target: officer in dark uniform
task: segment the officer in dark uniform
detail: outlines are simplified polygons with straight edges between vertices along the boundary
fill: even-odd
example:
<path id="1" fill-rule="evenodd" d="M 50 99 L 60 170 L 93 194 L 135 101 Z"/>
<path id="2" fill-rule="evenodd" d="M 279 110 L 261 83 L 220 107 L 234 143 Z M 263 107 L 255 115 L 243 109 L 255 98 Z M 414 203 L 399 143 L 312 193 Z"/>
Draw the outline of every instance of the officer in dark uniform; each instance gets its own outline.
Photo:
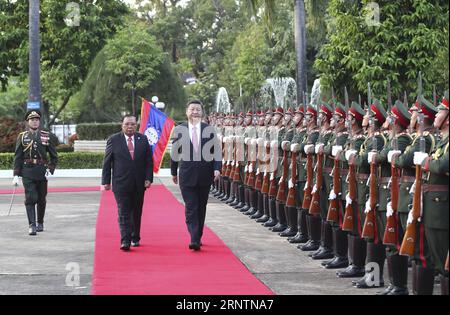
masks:
<path id="1" fill-rule="evenodd" d="M 41 113 L 37 110 L 31 110 L 26 113 L 25 119 L 28 125 L 28 130 L 19 134 L 16 144 L 14 163 L 14 175 L 13 184 L 18 185 L 20 175 L 22 179 L 25 192 L 25 203 L 29 224 L 29 235 L 36 235 L 36 232 L 41 232 L 45 229 L 43 225 L 46 206 L 47 184 L 47 168 L 53 174 L 57 164 L 58 159 L 55 147 L 50 140 L 50 133 L 39 128 Z M 36 223 L 36 204 L 37 206 L 37 226 Z M 46 157 L 49 152 L 50 160 Z"/>

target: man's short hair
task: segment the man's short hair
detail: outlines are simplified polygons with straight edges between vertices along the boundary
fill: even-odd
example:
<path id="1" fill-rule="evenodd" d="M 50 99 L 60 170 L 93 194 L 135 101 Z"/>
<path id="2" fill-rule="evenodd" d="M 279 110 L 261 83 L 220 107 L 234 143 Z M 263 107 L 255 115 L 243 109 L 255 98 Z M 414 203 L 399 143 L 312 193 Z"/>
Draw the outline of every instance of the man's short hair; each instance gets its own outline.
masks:
<path id="1" fill-rule="evenodd" d="M 123 116 L 122 119 L 122 123 L 123 123 L 125 119 L 130 117 L 134 117 L 136 120 L 137 122 L 137 118 L 136 115 L 131 114 L 127 114 Z"/>
<path id="2" fill-rule="evenodd" d="M 203 109 L 203 103 L 199 100 L 192 100 L 190 101 L 186 104 L 186 109 L 189 108 L 190 105 L 193 104 L 197 104 L 201 106 L 203 112 L 204 107 Z"/>

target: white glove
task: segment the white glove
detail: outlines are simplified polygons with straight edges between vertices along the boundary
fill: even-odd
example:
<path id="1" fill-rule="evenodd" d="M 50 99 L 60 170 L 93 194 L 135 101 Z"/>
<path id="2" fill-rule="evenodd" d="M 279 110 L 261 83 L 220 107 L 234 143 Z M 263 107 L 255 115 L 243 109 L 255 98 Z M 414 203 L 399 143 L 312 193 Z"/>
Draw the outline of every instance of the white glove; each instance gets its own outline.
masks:
<path id="1" fill-rule="evenodd" d="M 278 147 L 278 140 L 272 140 L 270 143 L 271 147 L 276 148 Z"/>
<path id="2" fill-rule="evenodd" d="M 415 152 L 414 155 L 414 164 L 417 165 L 422 165 L 423 161 L 428 157 L 428 154 L 423 152 Z"/>
<path id="3" fill-rule="evenodd" d="M 315 153 L 318 154 L 319 154 L 319 152 L 323 150 L 324 144 L 322 143 L 318 143 L 320 144 L 316 144 L 315 147 Z"/>
<path id="4" fill-rule="evenodd" d="M 251 139 L 250 142 L 251 145 L 254 146 L 257 144 L 257 139 Z"/>
<path id="5" fill-rule="evenodd" d="M 251 138 L 247 138 L 249 137 L 245 138 L 244 142 L 247 146 L 248 145 L 250 140 L 251 140 Z"/>
<path id="6" fill-rule="evenodd" d="M 305 191 L 310 187 L 307 185 L 306 184 L 303 190 L 304 191 Z"/>
<path id="7" fill-rule="evenodd" d="M 350 197 L 349 193 L 347 193 L 346 198 L 346 206 L 347 206 L 351 205 L 353 201 L 352 200 Z"/>
<path id="8" fill-rule="evenodd" d="M 12 184 L 14 186 L 18 186 L 19 184 L 19 175 L 18 177 L 17 175 L 13 177 Z"/>
<path id="9" fill-rule="evenodd" d="M 409 194 L 412 195 L 414 194 L 416 185 L 416 181 L 414 181 L 414 182 L 410 189 Z"/>
<path id="10" fill-rule="evenodd" d="M 329 196 L 329 200 L 335 200 L 337 197 L 334 191 L 334 190 L 333 188 L 330 192 Z"/>
<path id="11" fill-rule="evenodd" d="M 343 147 L 341 146 L 333 146 L 332 149 L 332 156 L 335 156 L 333 157 L 337 156 L 338 153 L 343 150 Z"/>
<path id="12" fill-rule="evenodd" d="M 290 145 L 290 142 L 288 141 L 283 141 L 281 145 L 282 149 L 284 150 L 288 150 Z"/>
<path id="13" fill-rule="evenodd" d="M 306 154 L 310 154 L 314 152 L 314 147 L 316 147 L 312 144 L 309 144 L 304 146 L 304 151 Z"/>
<path id="14" fill-rule="evenodd" d="M 248 169 L 248 165 L 246 165 L 244 169 L 244 172 L 247 173 Z"/>
<path id="15" fill-rule="evenodd" d="M 392 207 L 392 202 L 389 202 L 387 205 L 387 210 L 386 217 L 390 217 L 393 216 L 394 212 L 394 211 Z"/>
<path id="16" fill-rule="evenodd" d="M 313 194 L 317 192 L 317 186 L 316 184 L 313 186 L 312 193 Z"/>
<path id="17" fill-rule="evenodd" d="M 367 159 L 369 164 L 373 163 L 374 161 L 375 163 L 374 158 L 377 154 L 377 152 L 369 152 L 368 155 L 368 159 Z"/>
<path id="18" fill-rule="evenodd" d="M 294 184 L 291 178 L 288 182 L 288 188 L 290 189 L 294 187 Z"/>
<path id="19" fill-rule="evenodd" d="M 290 150 L 292 152 L 298 152 L 300 149 L 300 145 L 296 143 L 292 144 L 291 143 Z"/>
<path id="20" fill-rule="evenodd" d="M 348 162 L 352 156 L 358 153 L 357 152 L 356 150 L 347 150 L 345 153 L 345 157 Z"/>
<path id="21" fill-rule="evenodd" d="M 270 178 L 271 181 L 275 179 L 274 173 L 271 173 Z"/>
<path id="22" fill-rule="evenodd" d="M 259 175 L 260 173 L 260 168 L 258 167 L 256 171 L 256 175 Z"/>
<path id="23" fill-rule="evenodd" d="M 253 171 L 253 166 L 251 163 L 248 167 L 249 174 L 250 173 L 254 172 Z"/>
<path id="24" fill-rule="evenodd" d="M 408 225 L 413 223 L 414 219 L 413 215 L 413 211 L 411 210 L 410 209 L 408 216 L 407 223 Z"/>
<path id="25" fill-rule="evenodd" d="M 264 146 L 267 147 L 270 145 L 270 141 L 264 141 Z"/>
<path id="26" fill-rule="evenodd" d="M 372 210 L 370 206 L 370 199 L 366 201 L 365 207 L 365 211 L 364 211 L 366 214 L 370 212 Z"/>
<path id="27" fill-rule="evenodd" d="M 392 150 L 388 152 L 387 158 L 389 163 L 393 162 L 392 161 L 392 157 L 395 155 L 401 154 L 401 151 L 397 150 Z"/>
<path id="28" fill-rule="evenodd" d="M 278 183 L 280 186 L 281 184 L 284 180 L 283 176 L 282 178 L 281 176 L 280 179 Z"/>

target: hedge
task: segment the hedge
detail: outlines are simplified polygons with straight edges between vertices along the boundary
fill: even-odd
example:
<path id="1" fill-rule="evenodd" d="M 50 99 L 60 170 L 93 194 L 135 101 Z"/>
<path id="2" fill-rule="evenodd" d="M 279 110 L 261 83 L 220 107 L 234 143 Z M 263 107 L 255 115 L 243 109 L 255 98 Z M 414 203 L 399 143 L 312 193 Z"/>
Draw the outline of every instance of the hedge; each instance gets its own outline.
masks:
<path id="1" fill-rule="evenodd" d="M 104 153 L 73 152 L 64 152 L 62 153 L 58 153 L 59 162 L 57 168 L 62 169 L 101 169 L 102 167 Z M 14 153 L 0 153 L 0 170 L 13 170 Z M 170 154 L 166 152 L 162 162 L 161 168 L 170 168 Z"/>
<path id="2" fill-rule="evenodd" d="M 77 131 L 77 135 L 79 140 L 105 140 L 111 135 L 120 131 L 121 131 L 121 123 L 83 123 L 77 125 L 76 129 Z"/>

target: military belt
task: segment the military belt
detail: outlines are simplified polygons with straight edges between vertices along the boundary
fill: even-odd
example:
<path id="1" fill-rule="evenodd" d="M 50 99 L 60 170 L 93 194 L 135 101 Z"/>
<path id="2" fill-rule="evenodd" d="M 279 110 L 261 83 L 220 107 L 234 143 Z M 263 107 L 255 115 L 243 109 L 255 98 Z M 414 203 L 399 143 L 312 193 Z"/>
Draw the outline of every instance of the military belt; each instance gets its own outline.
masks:
<path id="1" fill-rule="evenodd" d="M 45 165 L 43 166 L 47 165 L 47 161 L 46 160 L 38 159 L 25 159 L 24 162 L 25 165 Z"/>
<path id="2" fill-rule="evenodd" d="M 389 183 L 390 179 L 390 177 L 382 177 L 380 180 L 380 184 L 385 184 Z"/>
<path id="3" fill-rule="evenodd" d="M 369 178 L 369 174 L 357 174 L 357 179 L 362 181 L 363 180 L 367 180 Z"/>
<path id="4" fill-rule="evenodd" d="M 442 185 L 424 184 L 423 187 L 423 192 L 448 192 L 449 188 L 449 186 L 447 185 Z"/>
<path id="5" fill-rule="evenodd" d="M 340 169 L 340 175 L 343 176 L 347 176 L 349 172 L 349 169 Z"/>
<path id="6" fill-rule="evenodd" d="M 323 170 L 324 174 L 325 173 L 331 174 L 333 168 L 331 167 L 324 167 Z"/>

